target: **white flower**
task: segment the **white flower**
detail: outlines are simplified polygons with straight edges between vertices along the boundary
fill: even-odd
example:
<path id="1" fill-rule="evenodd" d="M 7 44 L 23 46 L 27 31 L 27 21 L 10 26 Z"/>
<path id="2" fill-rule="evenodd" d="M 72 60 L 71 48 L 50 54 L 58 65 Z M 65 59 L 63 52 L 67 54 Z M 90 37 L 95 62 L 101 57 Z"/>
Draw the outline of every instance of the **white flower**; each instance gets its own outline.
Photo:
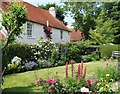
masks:
<path id="1" fill-rule="evenodd" d="M 89 88 L 83 87 L 81 88 L 81 92 L 89 92 Z"/>
<path id="2" fill-rule="evenodd" d="M 21 58 L 20 58 L 16 56 L 12 59 L 12 64 L 16 64 L 17 65 L 21 64 Z"/>

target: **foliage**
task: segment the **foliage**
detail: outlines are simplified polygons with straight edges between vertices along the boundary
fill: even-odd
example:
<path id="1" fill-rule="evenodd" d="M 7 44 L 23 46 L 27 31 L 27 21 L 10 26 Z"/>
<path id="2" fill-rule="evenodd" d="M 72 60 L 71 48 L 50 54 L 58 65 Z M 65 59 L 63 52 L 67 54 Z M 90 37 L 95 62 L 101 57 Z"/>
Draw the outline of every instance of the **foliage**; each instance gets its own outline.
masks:
<path id="1" fill-rule="evenodd" d="M 115 67 L 111 67 L 109 66 L 108 68 L 104 69 L 100 70 L 102 69 L 98 69 L 97 75 L 98 79 L 104 78 L 108 80 L 109 82 L 114 81 L 114 82 L 119 80 L 120 73 L 119 75 L 116 65 Z M 108 73 L 109 79 L 109 81 L 106 76 Z"/>
<path id="2" fill-rule="evenodd" d="M 46 69 L 41 69 L 33 71 L 23 72 L 25 73 L 19 73 L 12 75 L 5 75 L 4 78 L 4 82 L 3 87 L 4 87 L 2 91 L 4 93 L 11 92 L 12 94 L 16 92 L 29 93 L 33 93 L 37 92 L 44 93 L 42 89 L 41 88 L 41 87 L 33 85 L 30 84 L 33 83 L 34 83 L 36 79 L 35 75 L 34 74 L 35 71 L 37 75 L 37 79 L 39 79 L 41 77 L 44 79 L 48 78 L 48 68 L 44 68 Z M 102 60 L 100 61 L 95 61 L 87 63 L 85 63 L 85 64 L 87 68 L 87 73 L 86 77 L 88 78 L 92 76 L 93 77 L 92 75 L 95 74 L 97 74 L 97 70 L 96 72 L 97 69 L 101 69 L 106 66 L 105 65 L 104 63 L 103 65 L 104 61 Z M 58 76 L 61 82 L 64 83 L 65 73 L 64 75 L 65 70 L 65 66 L 57 66 L 59 67 L 49 68 L 49 78 L 54 78 L 55 75 L 53 74 L 56 74 L 57 71 L 58 75 Z M 117 62 L 109 61 L 109 65 L 111 65 L 111 67 Z M 78 64 L 74 64 L 74 68 L 76 68 Z M 71 76 L 71 69 L 68 70 L 68 71 Z M 68 67 L 71 67 L 69 64 Z M 19 87 L 23 87 L 24 88 L 19 88 Z M 7 88 L 12 87 L 9 89 Z"/>
<path id="3" fill-rule="evenodd" d="M 68 78 L 66 81 L 67 85 L 66 83 L 67 87 L 66 87 L 68 91 L 68 94 L 77 94 L 81 92 L 80 90 L 84 85 L 84 87 L 88 87 L 88 85 L 85 79 L 81 79 L 79 84 L 76 79 Z"/>
<path id="4" fill-rule="evenodd" d="M 51 36 L 52 32 L 50 32 L 52 28 L 48 26 L 44 26 L 43 28 L 47 38 L 49 39 L 53 39 L 52 38 Z"/>
<path id="5" fill-rule="evenodd" d="M 83 32 L 85 41 L 87 39 L 89 39 L 89 29 L 92 28 L 94 29 L 95 27 L 95 23 L 94 18 L 95 20 L 98 16 L 100 9 L 100 7 L 97 7 L 97 3 L 93 2 L 65 2 L 65 8 L 68 13 L 68 11 L 70 12 L 72 16 L 75 21 L 73 24 L 74 28 Z"/>
<path id="6" fill-rule="evenodd" d="M 67 55 L 66 57 L 67 50 L 63 48 L 59 47 L 58 46 L 55 50 L 54 48 L 51 56 L 51 59 L 50 59 L 52 63 L 53 66 L 58 66 L 65 65 L 66 59 L 67 61 Z"/>
<path id="7" fill-rule="evenodd" d="M 103 3 L 104 15 L 103 14 L 104 18 L 105 19 L 109 18 L 115 21 L 116 22 L 113 27 L 113 28 L 117 28 L 117 32 L 114 34 L 115 38 L 114 39 L 114 43 L 115 43 L 119 44 L 120 42 L 120 15 L 119 17 L 120 11 L 120 2 L 119 1 L 117 2 L 103 2 L 102 5 Z"/>
<path id="8" fill-rule="evenodd" d="M 41 86 L 42 86 L 42 88 L 44 92 L 44 93 L 49 94 L 66 94 L 66 92 L 64 84 L 61 83 L 59 79 L 54 79 L 56 78 L 50 79 L 52 78 L 46 78 L 48 79 L 44 80 L 41 78 L 37 80 L 35 84 Z"/>
<path id="9" fill-rule="evenodd" d="M 91 40 L 95 45 L 105 44 L 114 42 L 114 38 L 115 38 L 114 34 L 117 32 L 117 28 L 114 28 L 114 24 L 117 23 L 113 20 L 111 19 L 107 19 L 105 22 L 103 18 L 100 17 L 94 21 L 96 21 L 96 29 L 94 30 L 90 29 L 92 30 L 89 31 Z"/>
<path id="10" fill-rule="evenodd" d="M 56 5 L 58 4 L 52 3 L 53 4 L 40 5 L 37 6 L 43 9 L 47 10 L 51 7 L 55 7 L 56 9 L 56 18 L 61 21 L 66 25 L 67 25 L 67 22 L 64 21 L 65 17 L 64 12 L 64 8 L 61 8 L 63 7 Z"/>
<path id="11" fill-rule="evenodd" d="M 38 64 L 37 63 L 33 61 L 28 61 L 30 62 L 25 63 L 25 65 L 24 65 L 26 70 L 32 70 L 37 68 L 38 66 Z"/>
<path id="12" fill-rule="evenodd" d="M 7 47 L 3 49 L 2 54 L 2 62 L 4 62 L 2 65 L 3 69 L 6 65 L 7 67 L 7 63 L 8 65 L 12 59 L 16 56 L 20 57 L 22 59 L 21 62 L 26 62 L 26 59 L 28 61 L 29 60 L 33 60 L 34 58 L 34 53 L 32 53 L 32 50 L 30 45 L 21 43 L 14 42 L 9 44 L 7 45 L 9 46 L 5 46 Z"/>
<path id="13" fill-rule="evenodd" d="M 20 3 L 16 2 L 15 2 L 11 4 L 10 4 L 7 11 L 3 11 L 2 14 L 2 24 L 5 28 L 7 31 L 7 38 L 5 42 L 5 45 L 3 46 L 7 46 L 8 43 L 14 40 L 16 36 L 20 37 L 18 36 L 22 33 L 23 27 L 23 25 L 26 21 L 27 14 L 26 9 L 26 7 Z"/>
<path id="14" fill-rule="evenodd" d="M 83 55 L 82 58 L 84 62 L 96 61 L 100 59 L 99 52 L 95 51 L 96 52 L 92 52 L 92 53 L 87 55 Z"/>
<path id="15" fill-rule="evenodd" d="M 102 58 L 110 58 L 112 54 L 112 51 L 119 51 L 119 45 L 101 45 L 100 47 L 100 51 Z"/>
<path id="16" fill-rule="evenodd" d="M 47 60 L 44 60 L 38 59 L 39 68 L 48 68 L 53 66 L 55 65 L 51 64 L 51 62 Z"/>
<path id="17" fill-rule="evenodd" d="M 55 44 L 49 40 L 45 39 L 47 40 L 45 40 L 41 38 L 38 42 L 37 44 L 30 46 L 32 47 L 32 51 L 34 54 L 36 61 L 37 59 L 48 60 L 51 56 L 52 52 L 55 47 Z"/>
<path id="18" fill-rule="evenodd" d="M 20 72 L 22 69 L 21 60 L 22 59 L 16 56 L 12 59 L 11 63 L 7 65 L 7 69 L 6 70 L 8 71 L 6 71 L 9 75 L 9 73 L 13 73 Z"/>

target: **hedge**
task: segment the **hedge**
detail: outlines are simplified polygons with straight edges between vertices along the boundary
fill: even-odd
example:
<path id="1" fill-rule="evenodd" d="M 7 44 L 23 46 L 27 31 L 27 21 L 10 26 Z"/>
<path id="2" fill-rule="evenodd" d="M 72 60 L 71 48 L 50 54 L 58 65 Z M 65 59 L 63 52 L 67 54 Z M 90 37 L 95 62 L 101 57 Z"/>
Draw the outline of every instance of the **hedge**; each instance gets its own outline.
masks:
<path id="1" fill-rule="evenodd" d="M 22 62 L 25 62 L 27 60 L 33 59 L 34 54 L 33 54 L 31 50 L 31 46 L 27 44 L 19 43 L 13 42 L 15 43 L 10 43 L 7 47 L 3 49 L 2 54 L 2 59 L 3 65 L 2 63 L 3 67 L 12 62 L 10 61 L 16 56 L 20 57 L 22 60 Z"/>
<path id="2" fill-rule="evenodd" d="M 101 57 L 103 58 L 107 58 L 107 59 L 111 57 L 112 53 L 112 51 L 120 51 L 120 47 L 119 49 L 120 45 L 100 45 L 100 49 Z"/>

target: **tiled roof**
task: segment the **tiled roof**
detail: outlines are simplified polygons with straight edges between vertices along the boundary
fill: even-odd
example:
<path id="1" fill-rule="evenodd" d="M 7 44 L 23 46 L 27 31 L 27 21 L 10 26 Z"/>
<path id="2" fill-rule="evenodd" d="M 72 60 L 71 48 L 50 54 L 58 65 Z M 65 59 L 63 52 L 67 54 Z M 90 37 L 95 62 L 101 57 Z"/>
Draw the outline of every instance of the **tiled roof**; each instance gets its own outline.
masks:
<path id="1" fill-rule="evenodd" d="M 82 37 L 82 32 L 78 31 L 80 30 L 76 31 L 73 29 L 71 30 L 69 31 L 71 31 L 70 34 L 70 40 L 73 41 L 79 41 Z"/>
<path id="2" fill-rule="evenodd" d="M 45 25 L 47 24 L 47 19 L 49 22 L 49 26 L 60 29 L 64 30 L 68 30 L 68 28 L 60 21 L 56 18 L 52 16 L 49 12 L 49 11 L 39 8 L 26 2 L 21 2 L 26 6 L 27 10 L 27 20 L 30 21 Z M 6 10 L 6 4 L 4 3 L 2 4 L 4 9 Z"/>

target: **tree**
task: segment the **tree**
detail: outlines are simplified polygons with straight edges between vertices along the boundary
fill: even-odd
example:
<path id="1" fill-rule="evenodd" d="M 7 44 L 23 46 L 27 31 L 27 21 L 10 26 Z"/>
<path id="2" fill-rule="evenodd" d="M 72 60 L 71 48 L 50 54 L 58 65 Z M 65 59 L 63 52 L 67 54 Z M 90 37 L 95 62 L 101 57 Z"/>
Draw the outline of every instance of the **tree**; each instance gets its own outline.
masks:
<path id="1" fill-rule="evenodd" d="M 23 30 L 23 25 L 26 21 L 27 16 L 26 7 L 20 3 L 16 2 L 15 2 L 11 4 L 9 4 L 8 9 L 7 11 L 3 11 L 2 14 L 2 21 L 1 21 L 3 26 L 4 26 L 7 32 L 7 38 L 6 38 L 4 46 L 2 48 L 6 47 L 8 44 L 8 43 L 13 41 L 14 39 L 15 41 L 15 37 L 18 36 L 19 37 Z"/>
<path id="2" fill-rule="evenodd" d="M 56 9 L 56 18 L 63 22 L 66 26 L 67 24 L 68 23 L 64 21 L 65 17 L 64 12 L 64 8 L 62 8 L 62 7 L 57 5 L 54 3 L 52 4 L 40 5 L 37 6 L 43 9 L 48 10 L 49 10 L 50 7 L 55 7 Z"/>
<path id="3" fill-rule="evenodd" d="M 94 19 L 97 18 L 100 11 L 100 7 L 96 6 L 98 5 L 98 3 L 90 2 L 65 2 L 65 6 L 64 6 L 67 12 L 69 11 L 69 13 L 70 11 L 73 18 L 75 21 L 73 24 L 74 28 L 77 30 L 78 30 L 82 31 L 84 35 L 84 39 L 86 40 L 89 39 L 89 32 L 90 28 L 95 29 L 95 24 L 96 26 Z"/>
<path id="4" fill-rule="evenodd" d="M 114 38 L 115 38 L 114 34 L 115 34 L 117 28 L 113 28 L 113 26 L 115 22 L 114 20 L 110 19 L 109 19 L 104 22 L 103 23 L 103 19 L 100 18 L 96 20 L 97 26 L 96 24 L 96 29 L 94 30 L 90 29 L 89 34 L 90 32 L 90 38 L 92 39 L 90 39 L 93 43 L 93 44 L 97 45 L 101 44 L 105 44 L 114 42 Z"/>
<path id="5" fill-rule="evenodd" d="M 120 44 L 120 1 L 116 2 L 106 2 L 102 3 L 103 5 L 104 13 L 105 11 L 104 16 L 107 18 L 109 18 L 116 21 L 116 23 L 115 23 L 113 28 L 117 28 L 117 32 L 114 34 L 115 38 L 114 39 L 114 43 L 116 43 Z"/>
<path id="6" fill-rule="evenodd" d="M 120 20 L 119 22 L 120 17 L 116 14 L 119 14 L 120 12 L 118 9 L 120 7 L 118 6 L 120 3 L 114 2 L 108 2 L 110 3 L 106 2 L 108 3 L 103 3 L 102 5 L 102 9 L 100 13 L 98 18 L 97 19 L 96 21 L 95 19 L 96 25 L 95 30 L 91 29 L 90 32 L 91 41 L 93 41 L 95 45 L 96 44 L 100 44 L 115 43 L 119 43 L 120 33 Z"/>

